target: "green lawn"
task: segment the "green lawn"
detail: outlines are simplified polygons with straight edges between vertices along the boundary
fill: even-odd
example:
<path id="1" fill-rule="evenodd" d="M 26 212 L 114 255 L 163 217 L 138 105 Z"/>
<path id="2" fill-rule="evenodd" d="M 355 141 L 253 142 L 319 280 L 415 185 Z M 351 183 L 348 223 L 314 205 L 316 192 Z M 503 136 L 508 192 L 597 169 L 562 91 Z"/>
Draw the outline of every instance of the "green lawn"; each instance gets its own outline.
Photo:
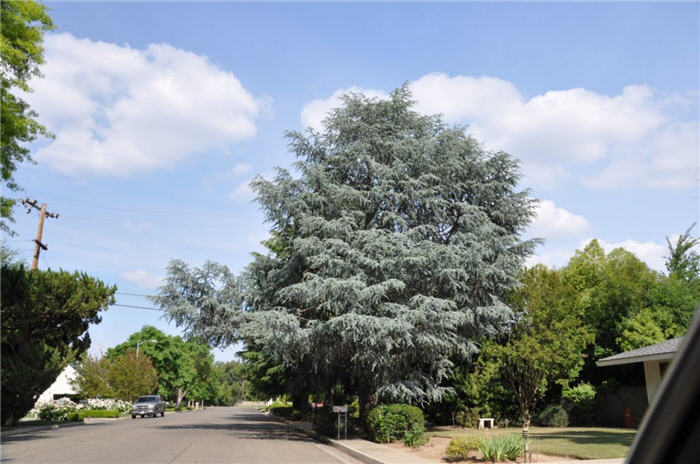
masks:
<path id="1" fill-rule="evenodd" d="M 544 427 L 530 427 L 530 434 L 531 439 L 530 448 L 533 452 L 538 452 L 544 454 L 585 459 L 624 458 L 636 435 L 636 429 L 611 428 L 583 427 L 551 428 Z M 521 433 L 521 429 L 517 428 L 482 429 L 438 428 L 437 430 L 428 432 L 428 436 L 454 437 L 459 436 L 487 437 L 499 434 L 512 433 Z"/>

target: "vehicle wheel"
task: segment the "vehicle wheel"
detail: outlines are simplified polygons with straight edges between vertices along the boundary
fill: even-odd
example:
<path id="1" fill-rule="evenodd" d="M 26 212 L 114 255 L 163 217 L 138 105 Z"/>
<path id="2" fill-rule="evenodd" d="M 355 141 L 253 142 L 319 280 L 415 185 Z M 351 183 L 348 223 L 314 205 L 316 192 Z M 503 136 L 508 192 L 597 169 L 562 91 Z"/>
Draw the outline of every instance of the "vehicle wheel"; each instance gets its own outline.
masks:
<path id="1" fill-rule="evenodd" d="M 136 418 L 136 415 L 132 414 L 131 418 L 132 416 L 132 419 L 134 419 Z"/>
<path id="2" fill-rule="evenodd" d="M 141 418 L 144 418 L 145 416 L 146 415 L 141 415 Z"/>

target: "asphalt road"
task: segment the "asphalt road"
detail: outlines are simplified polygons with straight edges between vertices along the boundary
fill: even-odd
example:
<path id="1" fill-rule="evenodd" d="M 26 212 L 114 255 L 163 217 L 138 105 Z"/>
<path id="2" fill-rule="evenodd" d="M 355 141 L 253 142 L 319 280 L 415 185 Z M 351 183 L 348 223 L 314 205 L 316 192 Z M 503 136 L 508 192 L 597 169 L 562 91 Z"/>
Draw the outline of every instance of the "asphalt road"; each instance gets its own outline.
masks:
<path id="1" fill-rule="evenodd" d="M 166 413 L 165 417 L 128 419 L 47 430 L 30 431 L 2 437 L 1 461 L 11 463 L 259 463 L 304 463 L 353 464 L 357 462 L 331 447 L 321 444 L 284 424 L 251 408 L 217 407 L 192 412 Z"/>

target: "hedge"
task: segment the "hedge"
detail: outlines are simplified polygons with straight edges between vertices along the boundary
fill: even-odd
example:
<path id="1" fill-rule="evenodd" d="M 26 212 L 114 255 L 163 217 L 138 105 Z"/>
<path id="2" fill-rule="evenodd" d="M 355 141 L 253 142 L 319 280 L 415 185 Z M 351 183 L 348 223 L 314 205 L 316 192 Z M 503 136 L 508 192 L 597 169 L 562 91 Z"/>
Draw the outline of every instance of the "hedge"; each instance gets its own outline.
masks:
<path id="1" fill-rule="evenodd" d="M 117 418 L 121 415 L 119 410 L 82 410 L 77 413 L 83 418 Z"/>

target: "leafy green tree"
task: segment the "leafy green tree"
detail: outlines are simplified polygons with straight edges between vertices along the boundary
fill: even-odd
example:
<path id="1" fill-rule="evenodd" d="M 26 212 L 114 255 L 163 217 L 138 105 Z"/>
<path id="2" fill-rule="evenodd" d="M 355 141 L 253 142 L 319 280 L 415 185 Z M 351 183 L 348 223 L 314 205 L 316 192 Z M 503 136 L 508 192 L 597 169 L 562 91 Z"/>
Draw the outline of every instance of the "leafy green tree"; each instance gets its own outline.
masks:
<path id="1" fill-rule="evenodd" d="M 555 270 L 548 270 L 544 265 L 537 265 L 523 273 L 522 286 L 514 292 L 510 300 L 516 311 L 517 319 L 506 343 L 500 345 L 492 342 L 487 343 L 482 354 L 485 358 L 497 361 L 502 377 L 510 383 L 520 406 L 524 426 L 529 427 L 535 401 L 546 391 L 547 387 L 556 381 L 575 379 L 583 365 L 582 354 L 587 344 L 592 341 L 592 336 L 582 322 L 581 311 L 572 288 L 566 284 L 560 272 Z"/>
<path id="2" fill-rule="evenodd" d="M 700 280 L 700 254 L 694 250 L 700 243 L 700 238 L 691 236 L 691 231 L 696 226 L 694 222 L 685 232 L 679 236 L 675 243 L 671 243 L 668 237 L 666 238 L 669 254 L 666 261 L 666 265 L 669 275 L 674 275 L 684 280 L 689 281 Z"/>
<path id="3" fill-rule="evenodd" d="M 106 356 L 112 359 L 125 353 L 131 349 L 135 350 L 138 343 L 140 352 L 146 354 L 151 360 L 158 373 L 159 385 L 159 394 L 163 397 L 175 400 L 178 405 L 192 388 L 202 388 L 200 384 L 209 378 L 213 357 L 209 346 L 194 339 L 187 341 L 178 336 L 169 336 L 152 326 L 144 326 L 140 331 L 130 335 L 127 341 L 108 350 Z"/>
<path id="4" fill-rule="evenodd" d="M 30 271 L 22 264 L 3 263 L 1 275 L 2 327 L 1 355 L 2 371 L 2 423 L 6 425 L 14 424 L 30 410 L 37 396 L 51 385 L 68 363 L 78 358 L 90 346 L 90 338 L 87 332 L 89 325 L 100 323 L 99 312 L 108 308 L 114 301 L 115 286 L 109 286 L 85 273 L 58 271 Z"/>
<path id="5" fill-rule="evenodd" d="M 622 331 L 621 326 L 627 319 L 635 315 L 648 306 L 650 292 L 658 283 L 660 276 L 630 252 L 621 248 L 613 249 L 607 256 L 597 240 L 593 240 L 582 250 L 577 250 L 575 255 L 563 269 L 564 277 L 574 290 L 573 298 L 577 299 L 582 308 L 582 317 L 586 326 L 591 328 L 596 338 L 591 346 L 588 368 L 597 372 L 594 362 L 600 358 L 612 355 L 621 351 L 619 336 Z"/>
<path id="6" fill-rule="evenodd" d="M 29 81 L 32 77 L 40 76 L 39 66 L 43 61 L 44 50 L 42 45 L 44 33 L 54 28 L 53 22 L 47 13 L 45 5 L 31 0 L 3 0 L 0 4 L 0 80 L 0 173 L 3 184 L 3 190 L 12 191 L 21 190 L 14 180 L 14 173 L 20 163 L 32 160 L 26 145 L 40 136 L 51 136 L 43 125 L 39 124 L 36 119 L 38 115 L 23 99 L 18 96 L 18 92 L 30 92 Z M 6 221 L 12 221 L 13 199 L 0 196 L 0 232 L 11 232 Z"/>
<path id="7" fill-rule="evenodd" d="M 215 343 L 242 340 L 253 350 L 262 352 L 273 365 L 282 365 L 317 383 L 331 403 L 337 386 L 358 395 L 362 418 L 380 399 L 415 403 L 439 399 L 448 391 L 441 382 L 451 374 L 454 359 L 465 359 L 477 352 L 477 340 L 503 330 L 512 313 L 500 298 L 517 284 L 517 273 L 536 242 L 521 240 L 520 233 L 532 218 L 534 201 L 516 188 L 519 177 L 517 162 L 507 153 L 486 151 L 460 127 L 448 127 L 438 118 L 414 113 L 410 94 L 405 87 L 395 90 L 387 100 L 371 100 L 357 93 L 346 96 L 342 105 L 326 119 L 323 132 L 288 133 L 290 150 L 298 157 L 294 174 L 281 168 L 273 181 L 257 178 L 252 184 L 271 228 L 274 243 L 267 255 L 258 255 L 239 279 L 212 264 L 193 270 L 171 263 L 167 282 L 155 300 L 177 324 Z M 212 270 L 217 271 L 210 281 L 203 277 Z"/>
<path id="8" fill-rule="evenodd" d="M 149 357 L 142 353 L 138 354 L 133 350 L 129 349 L 125 354 L 116 357 L 111 362 L 107 374 L 107 382 L 111 391 L 116 398 L 128 401 L 134 401 L 138 396 L 154 394 L 158 385 L 158 374 Z"/>
<path id="9" fill-rule="evenodd" d="M 114 393 L 109 384 L 108 379 L 108 375 L 111 365 L 110 359 L 103 357 L 94 357 L 87 354 L 76 367 L 76 376 L 72 383 L 82 397 L 89 398 L 109 398 L 113 397 Z"/>

